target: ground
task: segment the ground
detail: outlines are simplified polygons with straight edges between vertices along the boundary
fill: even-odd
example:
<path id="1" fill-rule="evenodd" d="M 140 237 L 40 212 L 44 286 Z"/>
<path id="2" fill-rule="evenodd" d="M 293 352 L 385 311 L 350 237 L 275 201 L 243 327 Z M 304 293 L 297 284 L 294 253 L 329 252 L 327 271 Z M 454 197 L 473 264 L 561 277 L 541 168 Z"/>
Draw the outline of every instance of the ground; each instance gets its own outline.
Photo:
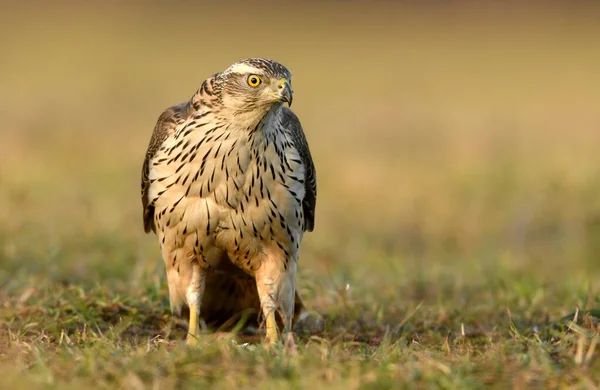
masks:
<path id="1" fill-rule="evenodd" d="M 600 307 L 600 117 L 599 28 L 595 11 L 560 8 L 503 10 L 454 4 L 452 8 L 381 8 L 353 3 L 343 7 L 268 9 L 266 5 L 238 6 L 223 27 L 225 8 L 187 5 L 186 12 L 156 2 L 142 10 L 129 6 L 7 8 L 0 11 L 3 58 L 0 75 L 0 110 L 2 117 L 0 156 L 0 388 L 9 388 L 249 388 L 515 388 L 600 387 L 599 331 Z M 291 67 L 295 92 L 294 108 L 304 125 L 318 173 L 319 190 L 315 231 L 304 238 L 300 262 L 299 287 L 308 305 L 326 318 L 326 332 L 316 335 L 296 335 L 283 347 L 265 349 L 254 336 L 216 331 L 206 332 L 197 349 L 184 347 L 185 323 L 170 316 L 166 283 L 156 238 L 143 233 L 139 187 L 141 163 L 154 123 L 163 108 L 189 98 L 204 78 L 248 55 L 271 57 Z"/>

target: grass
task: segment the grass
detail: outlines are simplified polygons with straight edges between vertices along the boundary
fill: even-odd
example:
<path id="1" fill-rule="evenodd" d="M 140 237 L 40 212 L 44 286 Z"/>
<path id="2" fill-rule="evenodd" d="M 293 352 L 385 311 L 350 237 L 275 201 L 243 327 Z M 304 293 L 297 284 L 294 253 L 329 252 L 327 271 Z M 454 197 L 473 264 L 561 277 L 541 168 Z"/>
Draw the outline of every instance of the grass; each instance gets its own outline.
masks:
<path id="1" fill-rule="evenodd" d="M 306 8 L 238 5 L 235 12 L 216 5 L 185 5 L 186 11 L 157 3 L 144 7 L 59 5 L 49 9 L 40 3 L 36 9 L 3 8 L 0 13 L 0 36 L 4 38 L 0 80 L 1 133 L 0 158 L 0 388 L 342 388 L 597 388 L 600 384 L 599 334 L 600 308 L 600 178 L 599 56 L 595 39 L 600 31 L 593 10 L 559 8 L 506 10 L 455 4 L 452 8 L 378 7 L 357 3 Z M 170 316 L 164 271 L 155 237 L 142 234 L 139 170 L 151 130 L 162 108 L 187 99 L 207 76 L 244 57 L 256 55 L 276 58 L 293 69 L 295 91 L 294 108 L 304 124 L 318 172 L 319 192 L 315 232 L 304 237 L 298 286 L 310 307 L 326 316 L 326 332 L 318 335 L 296 335 L 294 342 L 268 351 L 253 337 L 222 332 L 206 332 L 198 349 L 184 348 L 185 324 Z M 199 43 L 208 36 L 212 43 L 208 50 Z M 269 23 L 256 23 L 257 14 Z"/>

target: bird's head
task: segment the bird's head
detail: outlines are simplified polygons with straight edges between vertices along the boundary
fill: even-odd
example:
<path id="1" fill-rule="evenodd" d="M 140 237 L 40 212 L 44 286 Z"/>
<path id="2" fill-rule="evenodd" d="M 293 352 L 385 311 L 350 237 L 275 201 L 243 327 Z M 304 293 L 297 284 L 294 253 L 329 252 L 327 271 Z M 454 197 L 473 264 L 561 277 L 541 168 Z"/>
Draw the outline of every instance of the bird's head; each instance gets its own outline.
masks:
<path id="1" fill-rule="evenodd" d="M 284 66 L 277 62 L 268 59 L 258 58 L 250 58 L 235 63 L 224 71 L 213 76 L 215 91 L 219 98 L 221 106 L 235 116 L 244 117 L 248 120 L 264 116 L 274 105 L 286 103 L 291 106 L 293 95 L 293 91 L 291 87 L 291 72 Z"/>

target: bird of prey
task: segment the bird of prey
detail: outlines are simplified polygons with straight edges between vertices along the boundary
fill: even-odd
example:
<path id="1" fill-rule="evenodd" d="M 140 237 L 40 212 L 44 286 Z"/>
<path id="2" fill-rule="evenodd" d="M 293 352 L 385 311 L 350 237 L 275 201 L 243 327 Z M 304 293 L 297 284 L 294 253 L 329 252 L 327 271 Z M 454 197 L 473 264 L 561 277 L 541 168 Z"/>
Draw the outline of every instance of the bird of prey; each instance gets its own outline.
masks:
<path id="1" fill-rule="evenodd" d="M 166 269 L 171 308 L 174 313 L 189 311 L 188 344 L 195 344 L 200 330 L 200 314 L 207 321 L 234 315 L 246 309 L 261 309 L 266 323 L 266 340 L 270 345 L 280 340 L 278 322 L 283 324 L 284 333 L 289 331 L 293 321 L 309 320 L 315 329 L 322 328 L 322 318 L 315 313 L 308 312 L 296 290 L 296 274 L 299 250 L 304 232 L 314 229 L 316 197 L 316 174 L 306 138 L 298 118 L 290 109 L 293 95 L 290 70 L 277 62 L 259 57 L 236 62 L 225 70 L 206 79 L 189 101 L 169 108 L 159 117 L 149 144 L 142 170 L 142 185 L 143 221 L 146 232 L 154 231 L 157 235 Z"/>

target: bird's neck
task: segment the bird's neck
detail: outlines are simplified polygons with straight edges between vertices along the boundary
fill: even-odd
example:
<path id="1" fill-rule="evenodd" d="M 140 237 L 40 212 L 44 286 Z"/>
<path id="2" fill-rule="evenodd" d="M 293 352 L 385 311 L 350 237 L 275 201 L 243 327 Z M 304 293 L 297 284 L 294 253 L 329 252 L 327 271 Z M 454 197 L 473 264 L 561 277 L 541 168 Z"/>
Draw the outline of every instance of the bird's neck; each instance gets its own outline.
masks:
<path id="1" fill-rule="evenodd" d="M 271 127 L 265 125 L 276 118 L 280 105 L 275 105 L 266 110 L 255 110 L 249 111 L 229 109 L 225 108 L 219 111 L 214 110 L 213 117 L 216 122 L 223 123 L 227 123 L 227 127 L 229 131 L 253 134 L 257 136 L 261 135 L 266 136 Z"/>
<path id="2" fill-rule="evenodd" d="M 249 109 L 231 104 L 227 101 L 223 101 L 220 94 L 213 94 L 215 87 L 209 78 L 192 97 L 190 103 L 193 110 L 202 114 L 206 122 L 213 121 L 219 123 L 226 123 L 229 131 L 238 131 L 256 133 L 265 131 L 269 128 L 262 125 L 276 117 L 278 111 L 282 106 L 279 102 L 268 107 L 256 107 Z"/>

